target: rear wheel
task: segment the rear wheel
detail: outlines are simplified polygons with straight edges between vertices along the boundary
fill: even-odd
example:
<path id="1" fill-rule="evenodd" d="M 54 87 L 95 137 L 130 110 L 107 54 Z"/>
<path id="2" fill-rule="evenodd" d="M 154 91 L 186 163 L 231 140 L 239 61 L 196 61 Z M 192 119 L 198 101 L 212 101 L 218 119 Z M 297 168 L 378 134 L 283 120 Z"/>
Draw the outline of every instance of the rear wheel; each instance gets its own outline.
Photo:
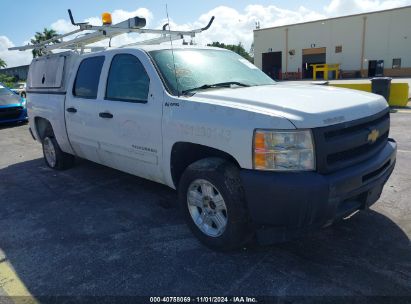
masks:
<path id="1" fill-rule="evenodd" d="M 42 141 L 43 153 L 45 161 L 48 167 L 58 170 L 64 170 L 69 168 L 74 165 L 74 156 L 70 154 L 63 152 L 60 148 L 56 140 L 53 136 L 49 135 L 49 136 L 44 137 Z"/>
<path id="2" fill-rule="evenodd" d="M 184 216 L 190 228 L 194 234 L 202 243 L 211 248 L 217 250 L 230 250 L 238 248 L 246 244 L 253 234 L 249 222 L 244 195 L 244 191 L 240 180 L 238 168 L 229 162 L 218 158 L 208 158 L 196 162 L 189 166 L 184 173 L 179 184 L 179 197 Z"/>

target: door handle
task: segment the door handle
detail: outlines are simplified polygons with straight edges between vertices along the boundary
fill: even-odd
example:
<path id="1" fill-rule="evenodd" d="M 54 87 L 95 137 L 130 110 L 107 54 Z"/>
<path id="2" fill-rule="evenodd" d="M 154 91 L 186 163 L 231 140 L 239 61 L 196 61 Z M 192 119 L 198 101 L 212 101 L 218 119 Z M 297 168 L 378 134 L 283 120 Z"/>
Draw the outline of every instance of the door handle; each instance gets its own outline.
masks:
<path id="1" fill-rule="evenodd" d="M 73 107 L 69 107 L 71 108 L 67 108 L 66 111 L 70 113 L 76 113 L 77 111 L 77 109 Z"/>
<path id="2" fill-rule="evenodd" d="M 101 112 L 103 113 L 99 113 L 99 117 L 104 118 L 113 118 L 113 114 L 106 112 Z"/>

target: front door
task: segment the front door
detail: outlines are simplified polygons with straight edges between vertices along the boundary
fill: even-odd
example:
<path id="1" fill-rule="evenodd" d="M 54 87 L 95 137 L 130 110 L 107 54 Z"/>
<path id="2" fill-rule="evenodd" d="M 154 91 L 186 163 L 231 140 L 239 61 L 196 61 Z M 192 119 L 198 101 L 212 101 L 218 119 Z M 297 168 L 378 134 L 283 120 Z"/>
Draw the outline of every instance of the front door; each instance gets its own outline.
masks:
<path id="1" fill-rule="evenodd" d="M 135 54 L 125 53 L 119 50 L 109 55 L 103 71 L 105 82 L 101 85 L 102 89 L 99 95 L 98 112 L 100 123 L 100 132 L 98 137 L 100 158 L 103 163 L 120 170 L 152 180 L 161 182 L 163 178 L 159 163 L 162 157 L 162 144 L 161 129 L 163 90 L 158 85 L 158 81 L 151 81 L 154 77 L 155 70 L 149 62 L 147 57 L 143 52 L 135 50 Z"/>

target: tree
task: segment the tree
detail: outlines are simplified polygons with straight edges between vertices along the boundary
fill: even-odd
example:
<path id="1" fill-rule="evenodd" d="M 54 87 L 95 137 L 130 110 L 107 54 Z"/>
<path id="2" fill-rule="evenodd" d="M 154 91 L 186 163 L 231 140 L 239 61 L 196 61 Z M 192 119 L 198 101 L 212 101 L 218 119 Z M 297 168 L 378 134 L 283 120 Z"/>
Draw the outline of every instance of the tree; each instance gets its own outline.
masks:
<path id="1" fill-rule="evenodd" d="M 0 82 L 7 86 L 8 87 L 13 87 L 17 80 L 15 77 L 2 74 L 0 74 Z"/>
<path id="2" fill-rule="evenodd" d="M 213 44 L 208 44 L 208 46 L 216 47 L 221 48 L 227 49 L 232 51 L 235 52 L 249 61 L 253 63 L 254 62 L 254 58 L 246 51 L 241 43 L 241 42 L 237 45 L 223 44 L 225 43 L 215 42 L 211 43 Z"/>
<path id="3" fill-rule="evenodd" d="M 30 39 L 32 44 L 37 44 L 51 39 L 59 35 L 55 30 L 51 29 L 44 28 L 43 32 L 36 32 L 34 39 Z M 38 50 L 34 49 L 32 52 L 33 56 L 33 58 L 39 57 L 45 55 L 45 52 L 42 50 Z M 57 43 L 60 41 L 57 39 L 50 41 L 53 43 Z"/>
<path id="4" fill-rule="evenodd" d="M 2 59 L 0 57 L 0 68 L 6 68 L 7 66 L 6 62 Z"/>

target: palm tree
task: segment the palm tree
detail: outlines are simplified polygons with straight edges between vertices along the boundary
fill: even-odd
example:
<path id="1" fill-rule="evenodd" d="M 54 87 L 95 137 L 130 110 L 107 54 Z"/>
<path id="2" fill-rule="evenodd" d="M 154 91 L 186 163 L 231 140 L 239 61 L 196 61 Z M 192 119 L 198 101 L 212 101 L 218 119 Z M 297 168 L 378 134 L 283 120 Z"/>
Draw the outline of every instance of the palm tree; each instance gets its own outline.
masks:
<path id="1" fill-rule="evenodd" d="M 58 36 L 58 34 L 55 30 L 51 29 L 44 28 L 43 32 L 36 32 L 34 39 L 31 39 L 31 43 L 33 44 L 37 44 L 51 39 L 57 36 Z M 39 57 L 44 55 L 46 53 L 42 50 L 38 50 L 34 49 L 32 52 L 33 56 L 33 58 Z M 51 42 L 54 43 L 60 42 L 58 41 L 60 40 L 56 39 Z"/>
<path id="2" fill-rule="evenodd" d="M 0 57 L 0 68 L 6 68 L 7 66 L 6 62 L 2 59 Z"/>

